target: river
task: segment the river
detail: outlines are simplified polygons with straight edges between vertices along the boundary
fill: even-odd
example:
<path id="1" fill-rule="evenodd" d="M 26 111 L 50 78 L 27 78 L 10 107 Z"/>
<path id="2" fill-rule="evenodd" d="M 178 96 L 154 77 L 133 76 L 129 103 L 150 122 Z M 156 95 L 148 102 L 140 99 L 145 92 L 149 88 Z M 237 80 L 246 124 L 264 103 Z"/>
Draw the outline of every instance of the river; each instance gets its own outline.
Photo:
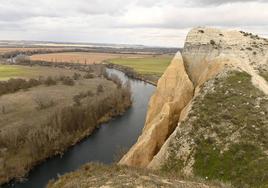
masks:
<path id="1" fill-rule="evenodd" d="M 114 159 L 119 150 L 124 149 L 128 149 L 135 143 L 143 128 L 147 110 L 147 106 L 150 98 L 155 89 L 153 85 L 137 80 L 128 78 L 124 73 L 113 69 L 107 69 L 107 72 L 115 74 L 124 82 L 129 80 L 131 86 L 133 101 L 133 105 L 123 116 L 115 118 L 109 122 L 102 125 L 90 136 L 74 146 L 70 148 L 61 156 L 56 156 L 49 159 L 34 168 L 29 174 L 26 181 L 22 182 L 12 182 L 2 187 L 5 188 L 40 188 L 45 187 L 49 180 L 58 178 L 58 176 L 68 172 L 76 170 L 84 164 L 89 162 L 96 161 L 108 164 L 114 162 Z"/>

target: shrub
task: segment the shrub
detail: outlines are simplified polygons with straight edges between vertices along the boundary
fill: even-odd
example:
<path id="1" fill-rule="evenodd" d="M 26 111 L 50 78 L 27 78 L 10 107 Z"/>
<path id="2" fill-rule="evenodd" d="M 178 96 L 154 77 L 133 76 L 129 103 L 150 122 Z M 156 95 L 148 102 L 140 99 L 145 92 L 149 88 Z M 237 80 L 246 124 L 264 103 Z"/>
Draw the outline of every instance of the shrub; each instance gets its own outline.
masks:
<path id="1" fill-rule="evenodd" d="M 67 76 L 63 78 L 62 82 L 64 85 L 73 86 L 75 84 L 73 79 Z"/>
<path id="2" fill-rule="evenodd" d="M 80 99 L 81 101 L 81 97 L 79 95 L 75 95 L 73 98 L 73 100 L 75 103 L 75 105 L 80 106 L 81 104 Z"/>
<path id="3" fill-rule="evenodd" d="M 29 87 L 34 87 L 40 85 L 41 83 L 39 80 L 35 79 L 30 79 L 28 82 L 28 87 L 31 88 Z"/>
<path id="4" fill-rule="evenodd" d="M 42 110 L 42 109 L 46 109 L 55 105 L 55 104 L 54 100 L 49 97 L 49 96 L 41 94 L 37 94 L 33 99 L 37 105 L 37 109 Z"/>
<path id="5" fill-rule="evenodd" d="M 1 81 L 0 84 L 0 95 L 6 94 L 9 93 L 13 93 L 21 89 L 26 89 L 32 87 L 33 81 L 31 80 L 32 81 L 28 81 L 21 79 L 12 79 L 14 78 L 11 79 L 7 81 Z M 35 84 L 37 84 L 36 82 Z"/>
<path id="6" fill-rule="evenodd" d="M 104 90 L 103 86 L 100 84 L 99 84 L 97 88 L 97 92 L 98 94 L 103 92 Z"/>
<path id="7" fill-rule="evenodd" d="M 95 77 L 95 75 L 93 73 L 87 72 L 84 76 L 85 79 L 91 79 Z"/>
<path id="8" fill-rule="evenodd" d="M 216 43 L 214 40 L 210 40 L 210 44 L 213 45 L 217 44 Z"/>
<path id="9" fill-rule="evenodd" d="M 74 80 L 78 80 L 81 76 L 82 75 L 78 73 L 74 73 L 73 78 Z"/>
<path id="10" fill-rule="evenodd" d="M 50 76 L 48 77 L 47 78 L 44 82 L 44 84 L 48 86 L 55 85 L 57 84 L 56 80 L 55 80 L 51 77 Z"/>

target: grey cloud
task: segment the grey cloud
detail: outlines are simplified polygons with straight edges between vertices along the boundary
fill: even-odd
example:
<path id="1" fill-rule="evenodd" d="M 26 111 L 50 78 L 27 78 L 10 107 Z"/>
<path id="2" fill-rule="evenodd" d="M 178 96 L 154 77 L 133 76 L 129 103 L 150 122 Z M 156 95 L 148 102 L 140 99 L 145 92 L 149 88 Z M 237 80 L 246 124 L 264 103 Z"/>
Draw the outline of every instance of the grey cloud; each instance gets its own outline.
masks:
<path id="1" fill-rule="evenodd" d="M 48 40 L 59 39 L 69 41 L 81 40 L 98 42 L 108 42 L 119 41 L 125 43 L 139 41 L 148 43 L 146 44 L 159 42 L 160 38 L 164 38 L 162 42 L 165 43 L 168 38 L 176 38 L 177 32 L 182 30 L 185 31 L 192 27 L 202 26 L 241 27 L 256 27 L 261 28 L 260 31 L 264 31 L 267 27 L 268 11 L 267 13 L 268 4 L 263 0 L 256 1 L 252 0 L 30 0 L 3 0 L 0 4 L 0 40 L 4 37 L 19 38 L 23 39 L 27 38 L 35 37 L 34 39 Z M 258 2 L 252 4 L 255 6 L 253 10 L 249 10 L 249 2 Z M 154 30 L 156 34 L 150 32 Z"/>

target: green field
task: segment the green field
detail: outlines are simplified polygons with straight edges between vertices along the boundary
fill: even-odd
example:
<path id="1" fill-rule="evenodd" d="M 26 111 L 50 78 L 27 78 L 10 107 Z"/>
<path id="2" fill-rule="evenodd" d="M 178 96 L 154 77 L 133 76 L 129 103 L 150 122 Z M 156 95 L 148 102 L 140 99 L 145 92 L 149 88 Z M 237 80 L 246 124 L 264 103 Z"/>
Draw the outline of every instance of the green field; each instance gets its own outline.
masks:
<path id="1" fill-rule="evenodd" d="M 108 61 L 114 64 L 117 64 L 130 67 L 142 74 L 161 76 L 166 69 L 167 67 L 170 63 L 172 59 L 172 56 L 158 56 L 154 57 L 136 58 L 124 58 L 112 59 Z"/>
<path id="2" fill-rule="evenodd" d="M 34 66 L 30 67 L 31 66 L 10 65 L 0 65 L 0 81 L 7 80 L 11 78 L 22 78 L 24 79 L 37 78 L 40 76 L 45 77 L 52 76 L 52 77 L 59 74 L 67 76 L 71 76 L 73 75 L 75 71 L 66 69 L 55 68 L 49 67 Z"/>
<path id="3" fill-rule="evenodd" d="M 16 66 L 6 65 L 0 65 L 0 80 L 5 80 L 11 77 L 19 77 L 24 75 L 28 72 L 26 68 Z"/>

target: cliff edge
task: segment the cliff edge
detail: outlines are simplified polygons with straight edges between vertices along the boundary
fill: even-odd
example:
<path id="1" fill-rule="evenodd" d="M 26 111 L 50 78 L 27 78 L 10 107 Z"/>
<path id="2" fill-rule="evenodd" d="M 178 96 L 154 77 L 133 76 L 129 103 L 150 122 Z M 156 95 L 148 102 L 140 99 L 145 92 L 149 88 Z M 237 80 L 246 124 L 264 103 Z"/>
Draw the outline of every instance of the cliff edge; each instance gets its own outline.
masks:
<path id="1" fill-rule="evenodd" d="M 157 88 L 154 94 L 151 98 L 149 104 L 145 126 L 142 134 L 139 138 L 137 142 L 124 157 L 120 160 L 119 164 L 122 164 L 132 166 L 146 167 L 153 157 L 159 150 L 166 140 L 176 127 L 182 110 L 188 104 L 192 97 L 194 89 L 192 83 L 189 78 L 185 70 L 182 57 L 179 51 L 178 52 L 165 72 L 158 82 Z"/>
<path id="2" fill-rule="evenodd" d="M 182 54 L 178 53 L 169 67 L 158 83 L 157 90 L 151 99 L 144 129 L 137 142 L 119 163 L 132 166 L 146 167 L 191 176 L 199 176 L 211 180 L 218 180 L 231 183 L 238 187 L 259 187 L 268 185 L 268 82 L 268 40 L 252 34 L 240 31 L 231 31 L 200 27 L 189 31 Z"/>

